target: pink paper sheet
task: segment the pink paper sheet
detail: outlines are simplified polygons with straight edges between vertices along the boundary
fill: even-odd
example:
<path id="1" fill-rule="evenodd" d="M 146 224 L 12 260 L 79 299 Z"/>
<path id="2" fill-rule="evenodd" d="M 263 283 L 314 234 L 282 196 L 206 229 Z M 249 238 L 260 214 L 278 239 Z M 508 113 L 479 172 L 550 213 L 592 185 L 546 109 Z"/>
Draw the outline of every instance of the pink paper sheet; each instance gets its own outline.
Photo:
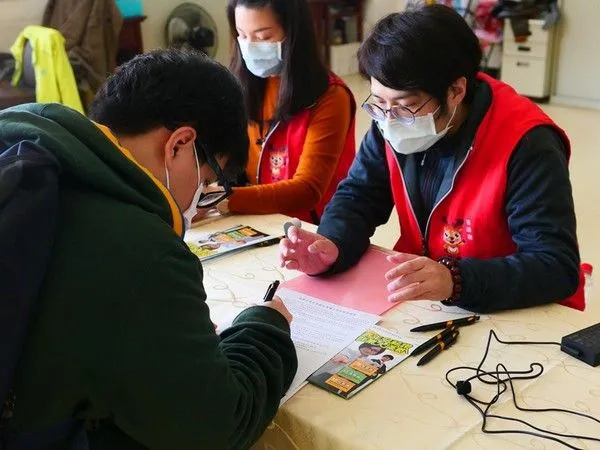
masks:
<path id="1" fill-rule="evenodd" d="M 283 283 L 282 287 L 342 306 L 369 313 L 380 315 L 397 305 L 387 300 L 388 294 L 385 273 L 395 266 L 386 260 L 388 253 L 374 248 L 370 248 L 356 266 L 344 273 L 327 278 L 311 277 L 304 275 Z"/>

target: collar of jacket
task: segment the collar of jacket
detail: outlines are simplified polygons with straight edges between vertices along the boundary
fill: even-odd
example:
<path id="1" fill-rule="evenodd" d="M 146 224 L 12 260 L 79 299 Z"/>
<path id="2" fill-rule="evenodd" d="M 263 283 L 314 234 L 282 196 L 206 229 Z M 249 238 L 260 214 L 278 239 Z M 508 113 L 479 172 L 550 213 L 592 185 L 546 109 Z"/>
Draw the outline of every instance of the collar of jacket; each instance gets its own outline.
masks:
<path id="1" fill-rule="evenodd" d="M 469 114 L 460 132 L 462 134 L 455 139 L 458 144 L 455 150 L 453 169 L 445 174 L 438 193 L 436 197 L 441 198 L 451 189 L 452 181 L 457 171 L 467 156 L 479 127 L 492 102 L 492 94 L 491 89 L 488 84 L 482 81 L 478 81 L 476 85 L 476 90 L 474 98 L 470 108 Z M 403 174 L 405 184 L 408 195 L 413 206 L 420 204 L 421 197 L 418 176 L 418 166 L 423 159 L 423 152 L 415 154 L 407 155 L 395 154 Z M 444 145 L 443 139 L 441 143 L 426 151 L 431 151 L 440 145 Z"/>

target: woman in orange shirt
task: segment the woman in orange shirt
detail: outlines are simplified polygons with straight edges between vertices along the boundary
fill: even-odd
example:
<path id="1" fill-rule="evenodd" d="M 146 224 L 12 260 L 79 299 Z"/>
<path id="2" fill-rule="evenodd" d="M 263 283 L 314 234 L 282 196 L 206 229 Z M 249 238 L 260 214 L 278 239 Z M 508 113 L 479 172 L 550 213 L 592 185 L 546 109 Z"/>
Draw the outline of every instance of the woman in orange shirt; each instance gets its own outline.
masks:
<path id="1" fill-rule="evenodd" d="M 244 89 L 246 106 L 250 116 L 248 130 L 250 142 L 246 186 L 234 188 L 232 194 L 217 206 L 221 213 L 255 214 L 282 213 L 317 223 L 338 184 L 346 175 L 355 155 L 354 128 L 355 104 L 352 94 L 341 80 L 326 69 L 320 58 L 307 0 L 229 0 L 228 17 L 232 35 L 235 41 L 231 67 L 240 80 Z"/>

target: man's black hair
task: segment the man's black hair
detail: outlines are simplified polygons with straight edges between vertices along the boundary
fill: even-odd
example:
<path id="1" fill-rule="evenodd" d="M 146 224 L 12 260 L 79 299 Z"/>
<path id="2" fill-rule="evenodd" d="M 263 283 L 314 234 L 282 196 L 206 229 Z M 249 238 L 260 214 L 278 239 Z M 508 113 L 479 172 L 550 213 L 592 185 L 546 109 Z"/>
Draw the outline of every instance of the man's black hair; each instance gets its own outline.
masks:
<path id="1" fill-rule="evenodd" d="M 464 76 L 467 80 L 467 91 L 464 103 L 471 103 L 474 94 L 476 79 L 482 56 L 482 52 L 478 39 L 463 18 L 451 8 L 441 5 L 422 5 L 415 8 L 389 15 L 378 22 L 359 50 L 359 66 L 361 74 L 366 78 L 374 78 L 388 88 L 405 91 L 422 91 L 432 96 L 440 102 L 442 110 L 446 110 L 446 104 L 448 88 L 458 79 Z"/>
<path id="2" fill-rule="evenodd" d="M 224 67 L 201 53 L 188 50 L 163 49 L 150 52 L 136 57 L 118 68 L 99 89 L 90 110 L 90 119 L 109 127 L 116 135 L 133 136 L 145 133 L 162 126 L 172 130 L 182 126 L 192 126 L 197 132 L 199 144 L 204 148 L 208 157 L 228 157 L 225 172 L 228 178 L 234 178 L 244 171 L 248 157 L 247 118 L 241 86 L 235 77 Z M 199 157 L 204 164 L 206 157 L 197 145 Z"/>

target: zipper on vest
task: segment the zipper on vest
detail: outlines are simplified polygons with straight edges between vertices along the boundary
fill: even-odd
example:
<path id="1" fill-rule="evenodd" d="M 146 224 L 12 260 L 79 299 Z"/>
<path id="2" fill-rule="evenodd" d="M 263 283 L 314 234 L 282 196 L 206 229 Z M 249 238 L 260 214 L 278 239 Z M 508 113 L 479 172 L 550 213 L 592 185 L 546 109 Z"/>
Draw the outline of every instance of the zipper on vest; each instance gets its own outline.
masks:
<path id="1" fill-rule="evenodd" d="M 262 144 L 258 162 L 257 172 L 256 179 L 256 185 L 260 184 L 261 165 L 265 148 L 269 139 L 276 129 L 277 129 L 281 122 L 279 121 L 273 126 L 272 126 L 264 140 Z"/>
<path id="2" fill-rule="evenodd" d="M 449 195 L 452 191 L 454 187 L 456 178 L 462 168 L 466 162 L 473 149 L 473 145 L 471 145 L 465 156 L 463 160 L 455 172 L 452 179 L 451 186 L 441 199 L 435 204 L 431 211 L 427 220 L 426 225 L 425 234 L 423 238 L 423 247 L 424 251 L 423 255 L 427 257 L 427 249 L 426 244 L 428 236 L 430 223 L 432 216 L 436 209 Z"/>
<path id="3" fill-rule="evenodd" d="M 406 185 L 405 178 L 399 163 L 398 159 L 394 155 L 394 159 L 398 167 L 399 173 L 402 181 L 405 197 L 410 207 L 411 212 L 414 220 L 418 227 L 422 246 L 421 252 L 422 256 L 427 256 L 427 250 L 426 246 L 425 241 L 418 225 L 418 220 L 413 207 Z M 402 230 L 399 231 L 402 233 Z"/>

